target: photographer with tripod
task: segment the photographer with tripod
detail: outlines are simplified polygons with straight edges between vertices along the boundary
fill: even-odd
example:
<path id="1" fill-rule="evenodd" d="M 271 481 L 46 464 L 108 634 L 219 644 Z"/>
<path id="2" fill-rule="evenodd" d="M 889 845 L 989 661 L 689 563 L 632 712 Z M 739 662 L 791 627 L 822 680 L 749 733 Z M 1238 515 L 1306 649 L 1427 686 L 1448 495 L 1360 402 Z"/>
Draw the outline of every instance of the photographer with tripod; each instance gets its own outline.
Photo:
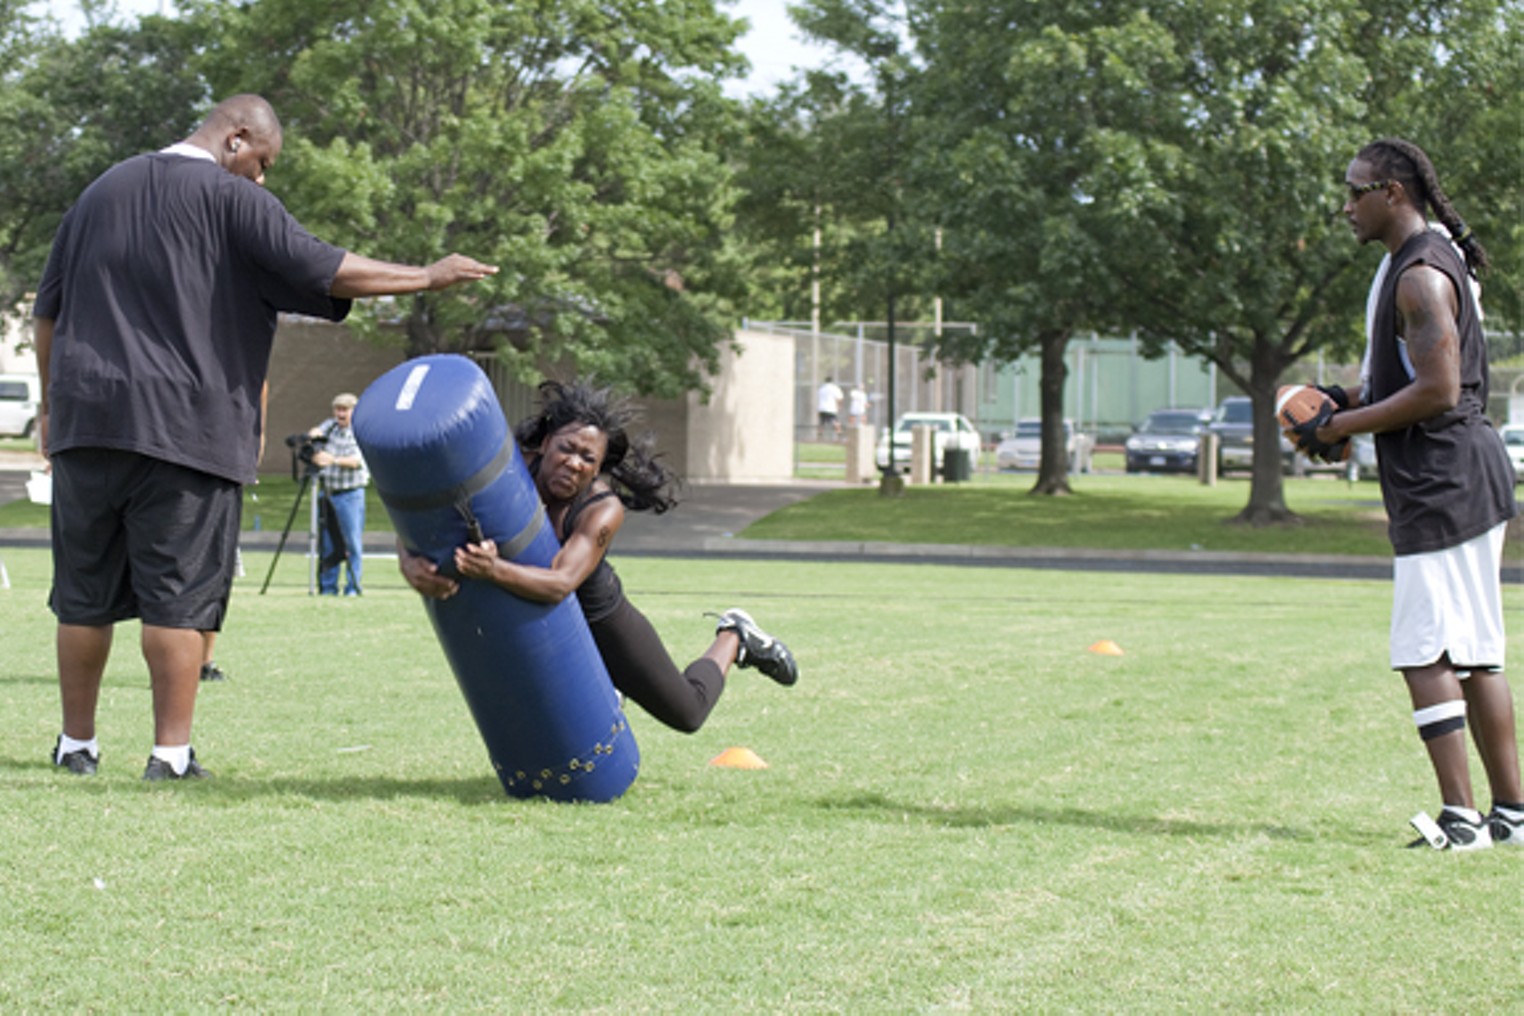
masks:
<path id="1" fill-rule="evenodd" d="M 332 406 L 333 417 L 308 431 L 308 438 L 323 445 L 312 453 L 311 462 L 318 470 L 322 496 L 327 505 L 319 510 L 327 514 L 321 531 L 319 595 L 338 595 L 340 562 L 348 562 L 344 596 L 361 596 L 363 537 L 365 521 L 365 490 L 370 476 L 350 425 L 357 397 L 349 392 L 335 396 Z"/>

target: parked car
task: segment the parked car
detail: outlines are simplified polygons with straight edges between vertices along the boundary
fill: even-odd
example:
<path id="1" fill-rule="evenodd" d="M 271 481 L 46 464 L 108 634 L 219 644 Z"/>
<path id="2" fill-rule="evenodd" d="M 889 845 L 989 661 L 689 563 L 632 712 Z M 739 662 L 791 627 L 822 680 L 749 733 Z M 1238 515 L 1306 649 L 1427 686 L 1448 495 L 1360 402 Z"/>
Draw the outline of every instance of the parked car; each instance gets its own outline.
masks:
<path id="1" fill-rule="evenodd" d="M 0 378 L 0 435 L 29 437 L 34 429 L 40 398 L 40 380 L 37 375 L 17 374 L 2 374 Z"/>
<path id="2" fill-rule="evenodd" d="M 1246 396 L 1229 396 L 1221 401 L 1209 425 L 1209 431 L 1218 437 L 1217 470 L 1221 475 L 1235 469 L 1252 471 L 1253 457 L 1253 427 L 1252 400 Z M 1288 474 L 1302 471 L 1297 462 L 1297 454 L 1294 446 L 1283 436 L 1278 439 L 1283 471 Z M 1309 463 L 1306 457 L 1301 455 L 1303 468 Z"/>
<path id="3" fill-rule="evenodd" d="M 950 447 L 968 452 L 972 463 L 976 463 L 981 444 L 978 432 L 967 418 L 958 413 L 914 412 L 901 415 L 892 433 L 894 465 L 897 470 L 908 470 L 910 464 L 913 428 L 920 426 L 930 427 L 934 430 L 933 455 L 933 470 L 941 470 L 946 449 Z M 880 435 L 876 455 L 877 466 L 882 470 L 888 466 L 891 433 L 886 431 Z"/>
<path id="4" fill-rule="evenodd" d="M 1126 471 L 1130 473 L 1146 471 L 1176 472 L 1194 472 L 1197 468 L 1202 438 L 1212 417 L 1210 409 L 1188 409 L 1169 408 L 1153 411 L 1125 442 Z"/>
<path id="5" fill-rule="evenodd" d="M 1524 424 L 1506 424 L 1499 429 L 1516 475 L 1516 479 L 1524 479 Z"/>
<path id="6" fill-rule="evenodd" d="M 1038 469 L 1041 459 L 1041 420 L 1036 417 L 1018 420 L 1015 433 L 999 442 L 996 449 L 996 465 L 1000 470 Z M 1072 420 L 1065 420 L 1063 424 L 1069 472 L 1090 472 L 1092 455 L 1093 441 L 1090 436 L 1077 431 Z"/>

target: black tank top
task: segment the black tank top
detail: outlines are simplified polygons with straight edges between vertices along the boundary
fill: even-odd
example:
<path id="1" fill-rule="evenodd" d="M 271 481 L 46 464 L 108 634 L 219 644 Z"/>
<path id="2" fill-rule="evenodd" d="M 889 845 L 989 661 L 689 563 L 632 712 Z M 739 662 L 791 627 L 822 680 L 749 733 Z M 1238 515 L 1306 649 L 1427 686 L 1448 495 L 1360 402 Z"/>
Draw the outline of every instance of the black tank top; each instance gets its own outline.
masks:
<path id="1" fill-rule="evenodd" d="M 587 621 L 593 623 L 611 615 L 623 599 L 622 586 L 614 570 L 605 557 L 601 557 L 597 566 L 577 590 L 577 596 Z M 574 530 L 577 518 L 585 508 L 606 498 L 617 496 L 613 490 L 604 490 L 574 501 L 563 517 L 561 531 L 558 535 L 563 544 Z"/>
<path id="2" fill-rule="evenodd" d="M 1396 290 L 1402 272 L 1421 263 L 1447 275 L 1457 296 L 1461 393 L 1456 408 L 1400 430 L 1375 435 L 1383 497 L 1389 521 L 1389 536 L 1397 556 L 1454 548 L 1516 515 L 1513 471 L 1500 436 L 1485 416 L 1489 379 L 1485 339 L 1464 263 L 1447 238 L 1436 231 L 1425 231 L 1408 240 L 1393 257 L 1379 296 L 1372 332 L 1371 401 L 1384 399 L 1411 382 L 1404 367 L 1397 329 Z"/>

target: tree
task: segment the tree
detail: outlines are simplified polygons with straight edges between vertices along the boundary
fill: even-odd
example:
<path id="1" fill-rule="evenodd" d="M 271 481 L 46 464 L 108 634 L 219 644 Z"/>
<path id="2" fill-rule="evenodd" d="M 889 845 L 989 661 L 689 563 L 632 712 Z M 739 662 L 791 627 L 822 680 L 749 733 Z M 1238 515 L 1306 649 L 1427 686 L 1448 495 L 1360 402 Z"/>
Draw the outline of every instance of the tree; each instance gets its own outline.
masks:
<path id="1" fill-rule="evenodd" d="M 503 266 L 493 284 L 464 293 L 424 294 L 371 312 L 402 323 L 410 353 L 493 346 L 526 376 L 550 361 L 610 378 L 646 394 L 673 395 L 700 384 L 704 368 L 714 366 L 743 284 L 725 240 L 735 196 L 725 152 L 738 138 L 736 103 L 722 97 L 718 81 L 740 64 L 730 48 L 739 28 L 709 1 L 555 0 L 506 5 L 494 0 L 258 0 L 241 6 L 193 0 L 189 14 L 213 40 L 200 64 L 216 95 L 252 90 L 270 97 L 286 126 L 286 152 L 269 182 L 318 235 L 376 256 L 416 264 L 456 248 Z"/>
<path id="2" fill-rule="evenodd" d="M 842 73 L 811 72 L 799 83 L 784 85 L 772 99 L 753 103 L 748 110 L 747 140 L 740 154 L 737 180 L 742 196 L 737 206 L 737 225 L 752 274 L 765 280 L 754 289 L 752 307 L 774 308 L 778 317 L 806 320 L 812 315 L 812 284 L 819 281 L 821 320 L 875 320 L 885 313 L 891 262 L 902 280 L 913 270 L 897 256 L 889 257 L 887 224 L 904 197 L 891 186 L 892 139 L 883 100 L 874 87 L 851 81 Z M 904 212 L 897 217 L 903 235 Z"/>
<path id="3" fill-rule="evenodd" d="M 131 28 L 98 19 L 77 40 L 65 40 L 46 24 L 26 17 L 23 4 L 0 0 L 0 57 L 7 69 L 0 94 L 0 306 L 10 312 L 39 280 L 60 218 L 93 178 L 120 159 L 163 146 L 188 134 L 205 99 L 205 88 L 190 66 L 196 40 L 188 27 L 164 18 L 147 17 Z"/>
<path id="4" fill-rule="evenodd" d="M 1282 494 L 1272 400 L 1289 365 L 1317 349 L 1355 349 L 1369 254 L 1357 251 L 1337 216 L 1341 170 L 1376 123 L 1415 126 L 1448 99 L 1429 85 L 1444 75 L 1450 53 L 1498 52 L 1499 4 L 1436 1 L 1417 10 L 1365 0 L 1324 0 L 1316 4 L 1280 4 L 1251 0 L 1172 0 L 1106 5 L 1070 0 L 1008 0 L 977 6 L 924 0 L 913 19 L 928 68 L 927 116 L 948 128 L 929 165 L 947 178 L 948 256 L 955 280 L 995 334 L 986 348 L 995 352 L 1040 345 L 1047 371 L 1068 333 L 1109 324 L 1134 329 L 1153 350 L 1170 342 L 1211 360 L 1255 401 L 1257 461 L 1243 520 L 1258 525 L 1290 518 Z M 1049 389 L 1045 371 L 1044 430 L 1054 430 Z"/>
<path id="5" fill-rule="evenodd" d="M 1453 53 L 1492 45 L 1482 37 L 1496 27 L 1497 5 L 1437 3 L 1415 10 L 1364 0 L 1327 0 L 1307 12 L 1251 3 L 1213 4 L 1211 18 L 1203 19 L 1197 5 L 1154 4 L 1150 20 L 1172 45 L 1163 48 L 1150 80 L 1172 100 L 1151 123 L 1120 145 L 1111 163 L 1121 171 L 1106 183 L 1121 211 L 1114 226 L 1127 256 L 1118 265 L 1139 331 L 1154 349 L 1169 341 L 1209 358 L 1255 401 L 1255 479 L 1241 520 L 1260 525 L 1292 518 L 1282 498 L 1273 407 L 1274 394 L 1289 366 L 1319 349 L 1355 354 L 1363 343 L 1362 314 L 1366 285 L 1379 252 L 1357 250 L 1340 215 L 1343 170 L 1357 149 L 1378 132 L 1414 133 L 1430 112 L 1450 105 L 1450 96 L 1430 85 Z M 1476 19 L 1477 8 L 1490 6 L 1493 17 Z"/>
<path id="6" fill-rule="evenodd" d="M 921 150 L 918 175 L 945 229 L 942 290 L 959 306 L 958 315 L 980 321 L 979 334 L 956 337 L 954 347 L 965 359 L 1010 361 L 1033 347 L 1039 351 L 1042 454 L 1034 494 L 1070 494 L 1063 416 L 1066 346 L 1075 334 L 1117 324 L 1116 280 L 1099 268 L 1106 258 L 1103 215 L 1086 180 L 1094 167 L 1096 138 L 1127 114 L 1115 105 L 1130 83 L 1114 80 L 1084 81 L 1093 53 L 1087 34 L 1107 7 L 1063 0 L 985 4 L 915 4 L 912 21 L 927 70 L 916 98 L 922 119 L 933 125 Z"/>
<path id="7" fill-rule="evenodd" d="M 931 248 L 930 232 L 916 214 L 921 205 L 906 194 L 912 154 L 919 127 L 910 98 L 918 71 L 904 41 L 902 5 L 891 0 L 810 0 L 790 12 L 806 33 L 856 55 L 868 65 L 874 84 L 872 99 L 864 89 L 850 116 L 841 119 L 847 151 L 855 157 L 848 179 L 864 186 L 856 210 L 882 214 L 882 229 L 858 231 L 844 248 L 848 263 L 857 265 L 858 290 L 881 290 L 885 313 L 887 357 L 887 427 L 895 428 L 897 413 L 897 323 L 903 299 L 917 265 L 925 264 Z M 884 468 L 881 493 L 900 494 L 904 487 L 890 455 Z"/>
<path id="8" fill-rule="evenodd" d="M 1410 75 L 1401 78 L 1403 102 L 1391 104 L 1402 115 L 1372 125 L 1373 134 L 1410 133 L 1434 158 L 1447 190 L 1488 249 L 1494 266 L 1482 282 L 1489 329 L 1524 331 L 1524 47 L 1524 3 L 1461 4 L 1446 27 L 1443 44 L 1456 54 L 1422 76 Z M 1448 46 L 1450 38 L 1464 39 L 1464 50 Z"/>
<path id="9" fill-rule="evenodd" d="M 921 127 L 910 100 L 919 70 L 905 44 L 902 4 L 880 0 L 808 0 L 789 12 L 805 33 L 859 59 L 869 69 L 867 84 L 840 74 L 808 74 L 802 87 L 784 87 L 777 101 L 753 112 L 759 128 L 748 148 L 744 180 L 752 187 L 742 218 L 763 254 L 775 252 L 795 271 L 781 274 L 785 284 L 805 276 L 823 283 L 826 306 L 860 319 L 884 315 L 890 364 L 887 383 L 889 427 L 896 417 L 895 352 L 898 316 L 925 288 L 926 273 L 933 251 L 933 227 L 919 212 L 921 205 L 910 191 L 909 169 Z M 897 474 L 886 468 L 883 491 L 900 490 Z M 801 241 L 816 235 L 821 241 L 803 249 Z M 781 141 L 782 158 L 771 145 Z"/>

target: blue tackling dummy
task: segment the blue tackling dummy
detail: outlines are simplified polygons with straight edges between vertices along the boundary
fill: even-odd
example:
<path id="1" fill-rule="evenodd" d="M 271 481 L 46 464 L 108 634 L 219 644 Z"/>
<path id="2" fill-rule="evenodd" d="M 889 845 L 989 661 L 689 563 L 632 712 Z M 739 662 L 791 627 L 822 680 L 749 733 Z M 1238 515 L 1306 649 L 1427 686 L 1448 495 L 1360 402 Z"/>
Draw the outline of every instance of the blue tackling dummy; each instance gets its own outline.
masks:
<path id="1" fill-rule="evenodd" d="M 633 783 L 639 767 L 639 750 L 575 596 L 551 605 L 524 600 L 486 582 L 463 579 L 458 594 L 446 600 L 422 600 L 506 792 L 512 797 L 604 802 L 617 798 Z M 402 543 L 455 578 L 454 548 L 486 537 L 495 540 L 504 559 L 547 568 L 560 548 L 488 377 L 470 359 L 455 355 L 432 355 L 409 361 L 380 376 L 359 398 L 352 425 L 374 482 Z"/>

